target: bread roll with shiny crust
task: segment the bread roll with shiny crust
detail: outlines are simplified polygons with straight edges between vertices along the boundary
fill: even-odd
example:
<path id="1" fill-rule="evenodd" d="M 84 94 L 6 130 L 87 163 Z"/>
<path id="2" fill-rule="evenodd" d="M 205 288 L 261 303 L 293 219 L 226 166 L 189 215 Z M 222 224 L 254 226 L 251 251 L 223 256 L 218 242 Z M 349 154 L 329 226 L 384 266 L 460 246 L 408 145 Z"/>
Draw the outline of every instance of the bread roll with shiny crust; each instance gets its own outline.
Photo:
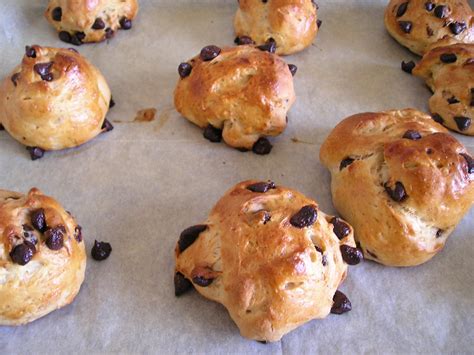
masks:
<path id="1" fill-rule="evenodd" d="M 195 57 L 186 63 L 192 67 L 189 75 L 180 79 L 174 92 L 174 101 L 177 111 L 187 119 L 200 127 L 204 128 L 210 125 L 222 131 L 222 137 L 225 142 L 232 147 L 250 149 L 260 137 L 269 136 L 276 136 L 282 133 L 286 127 L 287 114 L 295 99 L 292 75 L 286 62 L 276 55 L 250 46 L 245 45 L 236 47 L 221 49 L 219 55 L 213 59 L 205 61 L 200 55 Z"/>
<path id="2" fill-rule="evenodd" d="M 474 43 L 474 19 L 473 12 L 467 0 L 398 0 L 391 0 L 388 5 L 385 12 L 385 25 L 388 31 L 399 43 L 418 55 L 424 55 L 430 47 L 438 41 L 443 39 L 448 42 L 451 37 L 455 42 L 470 43 Z"/>
<path id="3" fill-rule="evenodd" d="M 138 4 L 137 0 L 50 0 L 44 15 L 60 34 L 60 40 L 77 45 L 88 42 L 99 42 L 112 37 L 118 29 L 130 29 L 132 25 L 132 20 L 136 17 L 138 10 Z"/>
<path id="4" fill-rule="evenodd" d="M 80 228 L 71 215 L 67 213 L 59 203 L 53 199 L 43 195 L 38 189 L 32 188 L 27 195 L 0 189 L 0 325 L 22 325 L 33 321 L 72 302 L 77 294 L 84 279 L 86 263 L 85 249 Z M 37 229 L 41 224 L 38 215 L 42 208 L 46 226 L 41 231 Z M 20 253 L 25 246 L 29 248 L 30 254 Z"/>
<path id="5" fill-rule="evenodd" d="M 234 26 L 237 37 L 244 36 L 250 37 L 258 45 L 262 45 L 272 38 L 276 41 L 276 53 L 280 55 L 289 55 L 303 50 L 311 45 L 315 38 L 318 31 L 317 16 L 317 6 L 310 0 L 272 0 L 268 1 L 256 0 L 239 0 L 239 6 L 234 21 Z"/>
<path id="6" fill-rule="evenodd" d="M 435 119 L 450 129 L 466 135 L 474 135 L 474 91 L 474 44 L 456 44 L 448 46 L 435 48 L 425 54 L 422 60 L 417 64 L 412 73 L 417 76 L 423 78 L 434 93 L 429 102 L 429 107 L 432 114 Z"/>
<path id="7" fill-rule="evenodd" d="M 326 317 L 331 311 L 335 292 L 346 276 L 347 268 L 340 249 L 342 245 L 355 246 L 352 228 L 340 219 L 346 231 L 340 240 L 333 230 L 332 218 L 318 209 L 317 203 L 294 190 L 256 181 L 245 181 L 230 189 L 213 208 L 205 224 L 189 228 L 182 233 L 175 250 L 177 275 L 182 275 L 191 282 L 200 294 L 224 305 L 239 328 L 242 336 L 259 341 L 277 341 L 288 332 L 313 319 Z M 317 216 L 306 216 L 306 226 L 294 226 L 296 216 L 306 205 L 317 210 Z"/>
<path id="8" fill-rule="evenodd" d="M 356 238 L 364 252 L 364 257 L 389 266 L 413 266 L 426 262 L 443 248 L 449 235 L 474 203 L 474 170 L 473 161 L 466 148 L 428 115 L 412 109 L 406 109 L 376 113 L 363 113 L 349 117 L 336 126 L 321 147 L 320 156 L 321 162 L 330 170 L 332 178 L 331 186 L 334 205 L 338 211 L 354 228 Z"/>
<path id="9" fill-rule="evenodd" d="M 111 97 L 110 90 L 104 78 L 98 70 L 76 51 L 65 49 L 35 46 L 28 47 L 22 62 L 0 85 L 0 122 L 13 138 L 26 146 L 42 148 L 44 150 L 57 150 L 74 147 L 89 141 L 103 131 L 103 126 Z"/>

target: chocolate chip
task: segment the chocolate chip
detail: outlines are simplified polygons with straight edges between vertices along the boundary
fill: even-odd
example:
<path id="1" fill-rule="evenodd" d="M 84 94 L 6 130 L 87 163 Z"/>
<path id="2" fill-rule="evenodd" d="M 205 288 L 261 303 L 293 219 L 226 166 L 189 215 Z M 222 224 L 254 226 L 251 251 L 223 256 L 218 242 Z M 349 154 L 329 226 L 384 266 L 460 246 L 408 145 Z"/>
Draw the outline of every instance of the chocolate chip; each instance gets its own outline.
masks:
<path id="1" fill-rule="evenodd" d="M 345 294 L 337 290 L 334 295 L 333 300 L 333 305 L 331 309 L 331 313 L 340 315 L 341 314 L 351 311 L 352 307 L 350 301 Z"/>
<path id="2" fill-rule="evenodd" d="M 467 170 L 469 174 L 474 174 L 474 160 L 472 157 L 465 153 L 462 153 L 459 155 L 463 156 L 467 163 Z"/>
<path id="3" fill-rule="evenodd" d="M 316 222 L 317 218 L 317 209 L 312 205 L 307 205 L 300 209 L 296 214 L 292 216 L 290 220 L 290 224 L 295 227 L 300 229 L 311 226 Z"/>
<path id="4" fill-rule="evenodd" d="M 62 11 L 61 7 L 57 7 L 53 9 L 51 13 L 53 21 L 61 21 L 62 17 Z"/>
<path id="5" fill-rule="evenodd" d="M 474 88 L 471 88 L 471 97 L 470 106 L 473 107 L 474 107 Z"/>
<path id="6" fill-rule="evenodd" d="M 413 60 L 408 62 L 402 61 L 401 65 L 401 69 L 405 72 L 411 74 L 416 65 Z"/>
<path id="7" fill-rule="evenodd" d="M 435 4 L 431 2 L 426 2 L 425 5 L 425 9 L 430 12 L 435 8 Z"/>
<path id="8" fill-rule="evenodd" d="M 463 131 L 468 130 L 471 124 L 471 119 L 468 117 L 461 116 L 457 116 L 453 118 L 457 126 L 460 131 Z"/>
<path id="9" fill-rule="evenodd" d="M 96 30 L 100 30 L 104 29 L 106 25 L 105 25 L 104 21 L 100 18 L 96 18 L 96 19 L 92 26 L 92 29 Z"/>
<path id="10" fill-rule="evenodd" d="M 126 30 L 130 30 L 132 27 L 132 20 L 129 19 L 125 17 L 122 17 L 119 22 L 121 29 Z"/>
<path id="11" fill-rule="evenodd" d="M 465 23 L 463 22 L 452 22 L 449 26 L 449 27 L 451 31 L 454 35 L 457 35 L 461 33 L 466 30 L 467 27 Z"/>
<path id="12" fill-rule="evenodd" d="M 116 103 L 115 102 L 111 96 L 111 98 L 109 104 L 109 109 L 114 107 Z"/>
<path id="13" fill-rule="evenodd" d="M 266 51 L 271 53 L 275 53 L 276 51 L 276 42 L 273 38 L 269 38 L 266 43 L 256 47 L 259 49 L 263 51 Z"/>
<path id="14" fill-rule="evenodd" d="M 446 63 L 453 63 L 457 61 L 457 57 L 456 54 L 452 53 L 445 53 L 440 56 L 440 58 L 441 62 Z"/>
<path id="15" fill-rule="evenodd" d="M 53 80 L 53 75 L 52 73 L 48 73 L 46 74 L 41 76 L 41 78 L 43 81 L 47 81 L 49 82 Z"/>
<path id="16" fill-rule="evenodd" d="M 436 122 L 442 124 L 444 123 L 444 119 L 438 114 L 437 115 L 436 113 L 431 115 L 432 119 Z"/>
<path id="17" fill-rule="evenodd" d="M 53 62 L 50 62 L 46 63 L 39 63 L 34 65 L 34 71 L 41 76 L 44 76 L 50 73 L 51 67 L 52 69 Z"/>
<path id="18" fill-rule="evenodd" d="M 112 38 L 114 35 L 114 31 L 110 28 L 106 28 L 105 33 L 105 38 L 108 39 Z"/>
<path id="19" fill-rule="evenodd" d="M 188 228 L 183 231 L 180 235 L 178 242 L 179 252 L 181 253 L 185 251 L 188 247 L 192 245 L 199 236 L 200 234 L 201 233 L 207 229 L 207 225 L 196 225 Z"/>
<path id="20" fill-rule="evenodd" d="M 350 234 L 351 229 L 350 229 L 349 225 L 339 218 L 337 217 L 333 217 L 330 222 L 333 226 L 333 231 L 340 241 L 346 237 Z"/>
<path id="21" fill-rule="evenodd" d="M 237 45 L 251 45 L 255 44 L 251 37 L 247 36 L 239 36 L 235 38 L 234 43 Z"/>
<path id="22" fill-rule="evenodd" d="M 401 17 L 406 13 L 409 2 L 405 2 L 399 5 L 396 15 L 396 17 Z"/>
<path id="23" fill-rule="evenodd" d="M 30 220 L 31 218 L 31 223 L 34 228 L 42 233 L 46 232 L 47 226 L 46 220 L 45 216 L 44 209 L 40 208 L 33 211 L 31 213 Z"/>
<path id="24" fill-rule="evenodd" d="M 104 132 L 108 132 L 113 130 L 114 128 L 114 127 L 110 122 L 110 121 L 106 119 L 105 118 L 101 128 Z"/>
<path id="25" fill-rule="evenodd" d="M 271 214 L 266 211 L 264 213 L 263 219 L 263 223 L 264 225 L 268 223 L 271 219 Z"/>
<path id="26" fill-rule="evenodd" d="M 39 159 L 43 157 L 45 152 L 44 150 L 38 147 L 26 147 L 30 154 L 30 156 L 33 161 Z"/>
<path id="27" fill-rule="evenodd" d="M 436 238 L 440 238 L 444 232 L 442 229 L 438 229 L 436 233 Z"/>
<path id="28" fill-rule="evenodd" d="M 79 225 L 78 224 L 75 228 L 74 237 L 78 243 L 82 242 L 83 239 L 82 234 L 82 227 Z"/>
<path id="29" fill-rule="evenodd" d="M 276 187 L 274 182 L 269 181 L 267 182 L 260 182 L 247 186 L 247 189 L 253 192 L 258 193 L 265 193 L 271 189 L 275 189 Z"/>
<path id="30" fill-rule="evenodd" d="M 76 33 L 75 35 L 71 35 L 70 43 L 78 46 L 82 45 L 82 41 L 77 35 Z"/>
<path id="31" fill-rule="evenodd" d="M 316 22 L 318 29 L 320 28 L 322 24 L 322 20 L 318 19 Z"/>
<path id="32" fill-rule="evenodd" d="M 15 247 L 10 253 L 10 256 L 13 262 L 20 265 L 25 265 L 30 262 L 35 252 L 35 250 L 34 246 L 30 243 L 26 242 L 27 243 L 20 244 Z"/>
<path id="33" fill-rule="evenodd" d="M 342 170 L 353 163 L 356 160 L 351 158 L 348 157 L 348 158 L 343 159 L 340 164 L 340 171 Z"/>
<path id="34" fill-rule="evenodd" d="M 64 235 L 63 237 L 64 230 L 64 226 L 56 226 L 56 227 L 48 229 L 45 233 L 46 243 L 47 247 L 52 250 L 58 250 L 62 248 L 64 243 Z"/>
<path id="35" fill-rule="evenodd" d="M 0 131 L 3 131 L 5 129 L 3 125 L 1 123 L 0 125 Z"/>
<path id="36" fill-rule="evenodd" d="M 207 287 L 212 284 L 212 282 L 215 280 L 211 278 L 209 279 L 207 279 L 203 276 L 196 276 L 192 278 L 193 283 L 194 283 L 202 287 Z"/>
<path id="37" fill-rule="evenodd" d="M 453 97 L 447 99 L 448 104 L 456 104 L 460 102 L 455 96 L 451 96 Z"/>
<path id="38" fill-rule="evenodd" d="M 448 12 L 449 10 L 447 6 L 443 5 L 439 5 L 435 7 L 434 11 L 434 15 L 439 18 L 444 18 L 448 16 Z"/>
<path id="39" fill-rule="evenodd" d="M 434 34 L 434 33 L 433 29 L 429 26 L 426 27 L 426 32 L 428 36 L 428 37 L 432 37 Z"/>
<path id="40" fill-rule="evenodd" d="M 203 48 L 200 53 L 200 58 L 204 61 L 210 61 L 217 57 L 221 53 L 221 49 L 219 47 L 212 45 L 210 45 Z"/>
<path id="41" fill-rule="evenodd" d="M 289 64 L 288 67 L 293 77 L 294 76 L 295 76 L 296 73 L 298 69 L 296 65 L 292 64 Z"/>
<path id="42" fill-rule="evenodd" d="M 110 256 L 112 249 L 111 244 L 106 242 L 99 242 L 95 239 L 94 245 L 91 251 L 91 255 L 93 259 L 97 261 L 101 261 L 106 259 Z"/>
<path id="43" fill-rule="evenodd" d="M 20 73 L 14 73 L 11 78 L 11 80 L 15 87 L 17 86 L 17 82 L 20 76 Z"/>
<path id="44" fill-rule="evenodd" d="M 266 155 L 270 153 L 273 147 L 272 145 L 267 138 L 263 137 L 260 137 L 254 144 L 252 148 L 252 150 L 255 154 L 260 155 Z"/>
<path id="45" fill-rule="evenodd" d="M 174 278 L 175 296 L 177 297 L 182 295 L 191 289 L 193 285 L 192 284 L 189 280 L 185 278 L 183 274 L 179 272 L 176 272 Z"/>
<path id="46" fill-rule="evenodd" d="M 397 181 L 394 188 L 393 189 L 389 187 L 387 183 L 384 186 L 387 193 L 392 199 L 393 200 L 397 202 L 401 202 L 407 199 L 409 197 L 408 196 L 402 183 Z"/>
<path id="47" fill-rule="evenodd" d="M 406 33 L 410 33 L 412 28 L 412 22 L 410 21 L 399 21 L 399 26 L 402 31 Z"/>
<path id="48" fill-rule="evenodd" d="M 28 46 L 26 46 L 25 49 L 25 55 L 30 58 L 36 58 L 36 52 L 35 48 Z"/>
<path id="49" fill-rule="evenodd" d="M 360 249 L 346 245 L 342 245 L 340 248 L 343 260 L 349 265 L 356 265 L 360 263 L 363 259 L 363 255 Z"/>
<path id="50" fill-rule="evenodd" d="M 221 142 L 222 138 L 222 130 L 213 126 L 210 123 L 204 130 L 203 134 L 204 138 L 205 138 L 211 142 L 216 143 Z"/>
<path id="51" fill-rule="evenodd" d="M 413 130 L 409 130 L 405 132 L 402 138 L 412 140 L 418 140 L 422 138 L 421 134 L 417 131 Z"/>
<path id="52" fill-rule="evenodd" d="M 188 63 L 184 62 L 178 66 L 178 72 L 180 77 L 183 78 L 184 78 L 190 75 L 192 70 L 192 66 Z"/>

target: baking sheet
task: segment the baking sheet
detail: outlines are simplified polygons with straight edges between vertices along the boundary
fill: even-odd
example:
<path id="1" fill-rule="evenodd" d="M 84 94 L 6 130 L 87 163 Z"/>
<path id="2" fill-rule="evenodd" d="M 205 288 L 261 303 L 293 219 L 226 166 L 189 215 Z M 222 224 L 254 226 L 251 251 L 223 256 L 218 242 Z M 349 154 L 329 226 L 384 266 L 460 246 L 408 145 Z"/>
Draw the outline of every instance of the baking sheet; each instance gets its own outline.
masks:
<path id="1" fill-rule="evenodd" d="M 172 95 L 177 79 L 177 64 L 195 55 L 204 46 L 209 44 L 230 45 L 233 39 L 232 21 L 237 1 L 141 0 L 141 11 L 130 32 L 120 32 L 111 42 L 81 46 L 78 50 L 99 67 L 108 81 L 117 104 L 107 116 L 115 125 L 115 130 L 77 149 L 47 154 L 45 158 L 32 162 L 24 148 L 5 133 L 0 131 L 0 188 L 26 192 L 32 185 L 57 198 L 82 224 L 88 252 L 95 239 L 112 242 L 113 252 L 109 259 L 100 264 L 89 258 L 85 283 L 74 303 L 27 326 L 16 328 L 0 327 L 0 353 L 92 353 L 104 351 L 130 353 L 261 353 L 284 354 L 321 353 L 472 353 L 474 334 L 474 249 L 473 236 L 474 214 L 472 209 L 450 238 L 445 249 L 426 265 L 408 269 L 386 268 L 369 261 L 351 269 L 342 289 L 352 301 L 353 311 L 347 314 L 313 321 L 285 336 L 281 342 L 265 345 L 242 338 L 224 308 L 192 292 L 177 299 L 173 288 L 173 249 L 180 232 L 188 226 L 202 222 L 213 205 L 227 189 L 243 179 L 273 179 L 276 183 L 298 189 L 318 201 L 324 211 L 334 213 L 329 190 L 329 174 L 318 161 L 319 147 L 331 129 L 344 117 L 359 112 L 411 107 L 427 110 L 428 91 L 421 80 L 407 75 L 399 69 L 401 60 L 417 59 L 390 38 L 383 26 L 383 13 L 386 1 L 318 1 L 323 24 L 316 42 L 308 50 L 286 58 L 300 68 L 295 78 L 297 101 L 289 115 L 289 126 L 284 134 L 273 140 L 274 148 L 270 156 L 241 153 L 222 144 L 213 144 L 203 139 L 201 130 L 184 120 L 173 110 Z M 0 5 L 0 77 L 5 77 L 19 61 L 27 44 L 65 46 L 43 17 L 47 1 L 1 0 Z M 138 110 L 156 108 L 156 119 L 151 122 L 132 122 Z M 456 136 L 474 153 L 474 138 Z"/>

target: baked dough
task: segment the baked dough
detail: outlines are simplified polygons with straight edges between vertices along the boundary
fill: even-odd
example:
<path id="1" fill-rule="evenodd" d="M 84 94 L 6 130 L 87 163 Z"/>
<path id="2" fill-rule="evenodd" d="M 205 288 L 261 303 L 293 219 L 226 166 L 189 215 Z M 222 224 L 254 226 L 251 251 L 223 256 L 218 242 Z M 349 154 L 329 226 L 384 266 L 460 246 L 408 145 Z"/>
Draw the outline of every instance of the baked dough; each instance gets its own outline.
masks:
<path id="1" fill-rule="evenodd" d="M 389 33 L 401 44 L 418 55 L 422 55 L 439 40 L 460 42 L 467 43 L 474 43 L 474 21 L 473 12 L 467 0 L 391 0 L 388 5 L 385 12 L 385 25 Z"/>
<path id="2" fill-rule="evenodd" d="M 474 44 L 455 44 L 448 46 L 435 48 L 428 52 L 416 66 L 412 72 L 415 75 L 423 78 L 434 93 L 429 102 L 429 107 L 432 114 L 435 119 L 450 129 L 466 135 L 474 135 L 474 92 Z"/>
<path id="3" fill-rule="evenodd" d="M 270 39 L 274 39 L 276 43 L 276 53 L 280 55 L 289 55 L 303 50 L 311 45 L 318 33 L 317 6 L 312 0 L 271 0 L 267 1 L 257 0 L 239 0 L 239 6 L 234 21 L 234 26 L 237 38 L 244 36 L 251 39 L 258 45 L 263 45 Z"/>
<path id="4" fill-rule="evenodd" d="M 321 162 L 330 170 L 332 178 L 331 188 L 334 205 L 338 211 L 354 228 L 356 238 L 364 252 L 364 257 L 389 266 L 413 266 L 426 262 L 443 248 L 449 235 L 474 203 L 474 170 L 473 161 L 466 148 L 428 115 L 412 109 L 406 109 L 376 113 L 363 113 L 349 117 L 336 126 L 322 145 L 320 153 Z"/>
<path id="5" fill-rule="evenodd" d="M 200 54 L 189 61 L 180 65 L 180 77 L 174 95 L 174 101 L 177 111 L 190 121 L 202 128 L 210 126 L 220 131 L 223 139 L 230 146 L 242 149 L 252 149 L 254 145 L 261 137 L 280 135 L 286 127 L 287 114 L 295 99 L 292 75 L 288 66 L 283 59 L 274 54 L 261 50 L 249 45 L 243 45 L 236 47 L 223 49 L 213 46 L 205 47 Z"/>
<path id="6" fill-rule="evenodd" d="M 88 42 L 99 42 L 112 37 L 118 29 L 129 30 L 132 26 L 132 20 L 136 17 L 138 10 L 138 4 L 137 0 L 50 0 L 47 8 L 45 12 L 45 17 L 55 28 L 59 33 L 59 38 L 63 41 L 77 45 Z"/>
<path id="7" fill-rule="evenodd" d="M 38 147 L 44 150 L 58 150 L 77 146 L 90 140 L 107 129 L 105 117 L 108 110 L 111 97 L 110 90 L 102 74 L 83 57 L 74 50 L 35 46 L 27 48 L 21 64 L 6 78 L 0 86 L 0 122 L 12 137 L 21 143 L 29 147 Z"/>
<path id="8" fill-rule="evenodd" d="M 230 189 L 215 206 L 204 224 L 188 228 L 181 235 L 176 247 L 176 269 L 175 286 L 182 287 L 185 282 L 191 282 L 200 294 L 224 305 L 239 328 L 242 336 L 259 341 L 277 341 L 288 332 L 313 319 L 326 317 L 330 313 L 336 291 L 346 276 L 347 264 L 343 260 L 342 248 L 356 251 L 352 228 L 342 220 L 327 215 L 319 210 L 317 203 L 296 191 L 275 185 L 270 182 L 245 181 Z"/>
<path id="9" fill-rule="evenodd" d="M 76 296 L 84 279 L 86 263 L 85 249 L 81 229 L 70 214 L 55 200 L 42 194 L 38 189 L 32 188 L 27 195 L 0 189 L 0 325 L 22 325 L 33 321 L 72 302 Z"/>

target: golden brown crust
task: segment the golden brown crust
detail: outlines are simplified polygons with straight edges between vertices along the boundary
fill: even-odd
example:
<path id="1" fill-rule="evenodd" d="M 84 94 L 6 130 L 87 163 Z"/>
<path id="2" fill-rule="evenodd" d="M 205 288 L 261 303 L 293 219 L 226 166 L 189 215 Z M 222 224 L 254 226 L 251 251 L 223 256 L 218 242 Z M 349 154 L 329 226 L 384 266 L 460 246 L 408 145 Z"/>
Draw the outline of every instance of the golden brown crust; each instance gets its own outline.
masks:
<path id="1" fill-rule="evenodd" d="M 323 144 L 320 153 L 321 162 L 330 170 L 332 177 L 332 194 L 335 207 L 348 222 L 353 226 L 366 258 L 391 266 L 413 266 L 427 261 L 443 248 L 447 238 L 474 202 L 474 174 L 469 174 L 468 154 L 464 146 L 427 115 L 411 109 L 378 113 L 365 113 L 352 116 L 339 123 Z M 400 203 L 391 197 L 385 188 L 385 184 L 393 190 L 397 182 L 401 182 L 407 195 Z M 409 129 L 422 135 L 420 140 L 402 138 Z"/>
<path id="2" fill-rule="evenodd" d="M 255 48 L 251 46 L 240 46 L 231 48 L 223 48 L 220 54 L 211 61 L 203 61 L 199 55 L 187 62 L 192 65 L 192 70 L 189 76 L 180 79 L 175 90 L 174 99 L 176 110 L 193 123 L 204 128 L 210 124 L 215 127 L 223 130 L 222 134 L 225 142 L 232 147 L 251 149 L 254 143 L 262 136 L 275 136 L 281 134 L 286 126 L 286 116 L 295 99 L 292 75 L 285 61 L 275 55 Z"/>
<path id="3" fill-rule="evenodd" d="M 280 55 L 287 55 L 301 51 L 311 45 L 316 36 L 318 31 L 317 18 L 317 6 L 310 0 L 273 0 L 265 2 L 261 0 L 239 0 L 239 6 L 234 21 L 234 28 L 237 36 L 248 36 L 259 45 L 264 44 L 268 39 L 273 38 L 276 42 L 276 53 Z"/>
<path id="4" fill-rule="evenodd" d="M 4 80 L 0 87 L 0 122 L 9 133 L 18 141 L 27 146 L 37 147 L 47 150 L 55 150 L 74 147 L 86 142 L 98 135 L 102 130 L 102 126 L 108 109 L 111 96 L 109 88 L 101 73 L 82 56 L 72 50 L 35 46 L 30 47 L 34 50 L 35 57 L 24 56 L 21 65 L 15 68 L 11 74 Z M 44 80 L 35 68 L 36 64 L 53 63 L 50 70 L 52 77 L 51 81 Z"/>
<path id="5" fill-rule="evenodd" d="M 333 296 L 346 275 L 347 266 L 342 260 L 340 245 L 355 246 L 351 226 L 346 237 L 341 240 L 334 234 L 330 217 L 318 209 L 317 221 L 310 226 L 301 229 L 293 226 L 289 221 L 303 206 L 311 205 L 317 209 L 317 203 L 296 191 L 279 186 L 264 193 L 253 192 L 247 188 L 258 181 L 246 181 L 236 185 L 225 194 L 212 210 L 206 223 L 207 227 L 189 247 L 181 252 L 178 244 L 176 248 L 176 270 L 189 279 L 200 275 L 215 278 L 210 286 L 202 287 L 193 280 L 195 287 L 203 296 L 223 304 L 227 309 L 244 337 L 263 341 L 277 341 L 286 333 L 313 319 L 327 317 L 333 304 Z"/>
<path id="6" fill-rule="evenodd" d="M 99 42 L 109 38 L 119 29 L 122 27 L 120 21 L 123 19 L 133 20 L 136 16 L 138 11 L 138 4 L 137 0 L 50 0 L 47 8 L 45 12 L 45 16 L 58 32 L 64 31 L 74 36 L 78 33 L 83 33 L 84 37 L 78 42 Z M 55 19 L 55 15 L 54 11 L 59 8 L 61 15 Z"/>
<path id="7" fill-rule="evenodd" d="M 386 9 L 385 14 L 385 25 L 389 33 L 401 44 L 418 55 L 422 55 L 439 40 L 450 41 L 451 38 L 457 42 L 470 43 L 474 43 L 474 16 L 471 8 L 467 0 L 434 0 L 430 1 L 424 0 L 391 0 Z M 427 8 L 427 3 L 433 4 L 430 11 Z M 447 6 L 443 12 L 439 6 Z M 406 11 L 403 10 L 406 5 Z"/>
<path id="8" fill-rule="evenodd" d="M 84 279 L 86 260 L 84 242 L 79 240 L 76 221 L 55 200 L 42 194 L 39 190 L 34 188 L 26 195 L 14 192 L 0 190 L 0 325 L 19 325 L 31 322 L 43 316 L 72 302 L 77 294 Z M 49 228 L 64 226 L 64 246 L 58 250 L 52 250 L 46 245 L 44 234 L 32 228 L 31 219 L 31 212 L 43 208 Z M 25 265 L 20 265 L 14 262 L 9 254 L 14 247 L 25 242 L 25 231 L 29 230 L 28 225 L 31 229 L 30 234 L 37 240 L 36 249 L 32 259 Z"/>
<path id="9" fill-rule="evenodd" d="M 434 93 L 429 102 L 430 111 L 441 123 L 450 129 L 466 135 L 474 135 L 474 91 L 474 44 L 456 44 L 452 45 L 435 48 L 426 53 L 422 60 L 417 64 L 412 73 L 424 79 Z"/>

